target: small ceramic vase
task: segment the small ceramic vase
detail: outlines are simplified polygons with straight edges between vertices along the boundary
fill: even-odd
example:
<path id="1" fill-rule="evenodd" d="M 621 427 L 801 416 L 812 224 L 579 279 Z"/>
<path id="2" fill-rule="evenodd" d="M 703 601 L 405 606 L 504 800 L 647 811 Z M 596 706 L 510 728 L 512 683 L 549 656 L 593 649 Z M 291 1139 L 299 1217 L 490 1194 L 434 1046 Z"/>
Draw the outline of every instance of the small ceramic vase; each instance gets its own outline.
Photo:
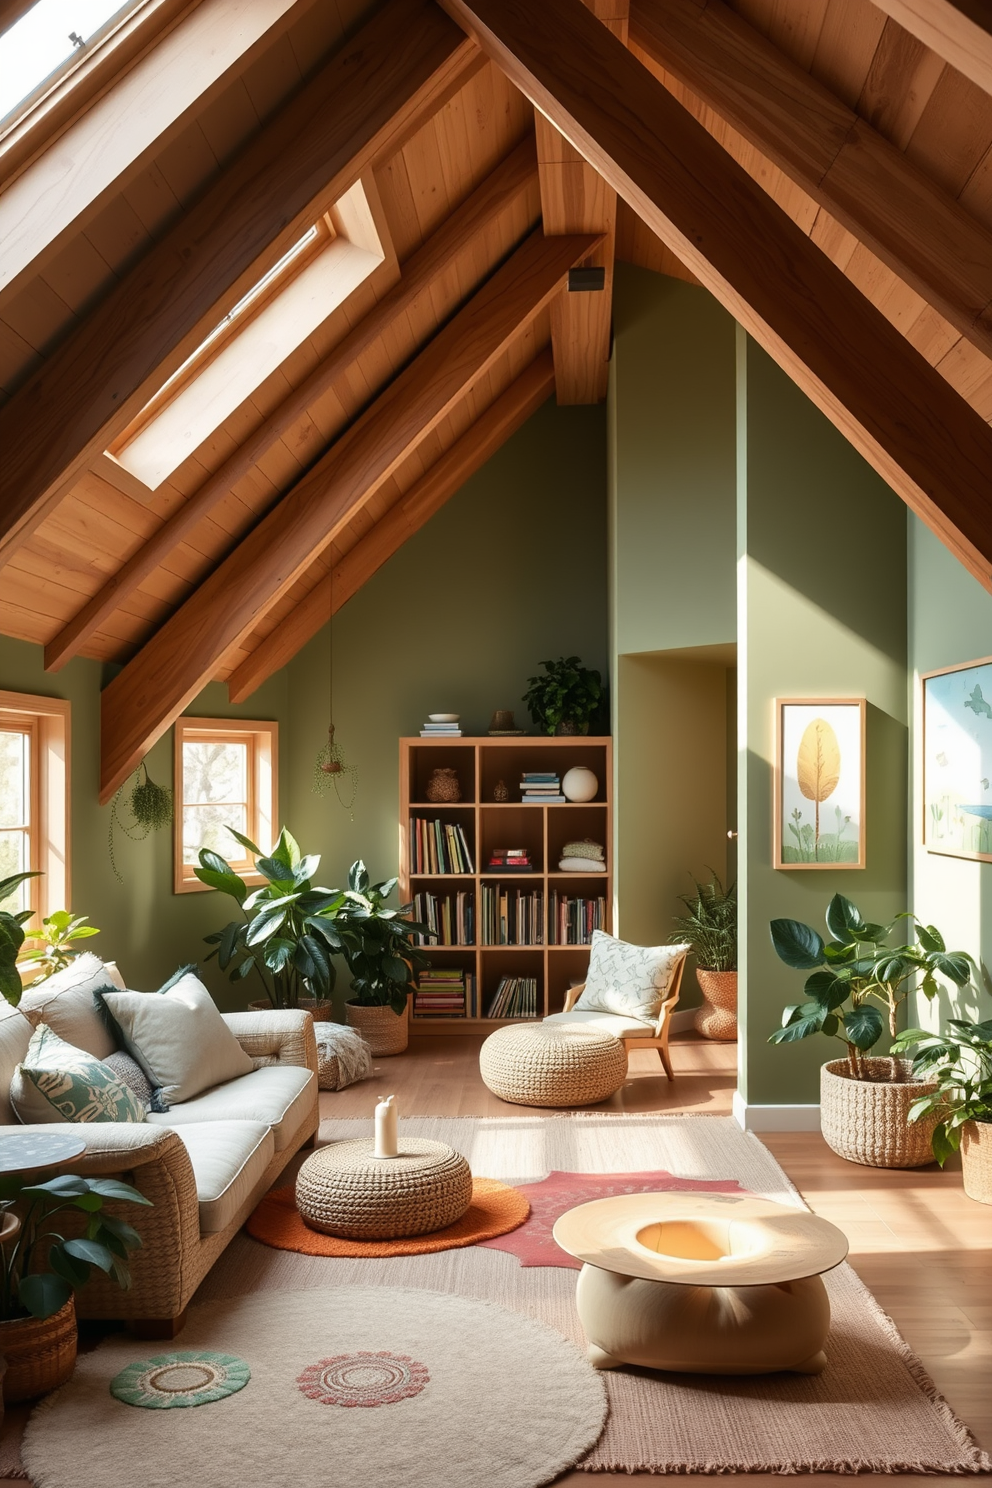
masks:
<path id="1" fill-rule="evenodd" d="M 510 798 L 509 788 L 504 780 L 499 779 L 493 789 L 493 798 L 494 802 L 501 803 L 507 802 Z"/>
<path id="2" fill-rule="evenodd" d="M 427 784 L 425 794 L 427 801 L 434 803 L 449 803 L 461 801 L 461 789 L 456 770 L 450 767 L 436 767 L 433 772 Z"/>
<path id="3" fill-rule="evenodd" d="M 592 770 L 584 766 L 574 766 L 567 771 L 562 780 L 562 790 L 567 799 L 572 802 L 583 803 L 594 799 L 598 790 L 598 778 Z"/>
<path id="4" fill-rule="evenodd" d="M 491 731 L 504 732 L 511 732 L 515 729 L 514 714 L 512 710 L 496 710 L 493 715 L 489 726 Z"/>

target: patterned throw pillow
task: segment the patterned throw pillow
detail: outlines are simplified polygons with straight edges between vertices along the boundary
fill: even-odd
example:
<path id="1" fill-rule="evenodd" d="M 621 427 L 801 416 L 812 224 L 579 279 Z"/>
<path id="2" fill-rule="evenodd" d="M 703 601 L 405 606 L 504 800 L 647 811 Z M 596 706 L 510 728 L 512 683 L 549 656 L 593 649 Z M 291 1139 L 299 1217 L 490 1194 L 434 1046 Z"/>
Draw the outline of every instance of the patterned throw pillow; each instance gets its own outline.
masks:
<path id="1" fill-rule="evenodd" d="M 598 1011 L 637 1019 L 647 1024 L 655 1024 L 673 977 L 688 948 L 684 945 L 640 947 L 619 940 L 597 929 L 593 934 L 588 974 L 584 989 L 575 1005 L 575 1011 Z"/>
<path id="2" fill-rule="evenodd" d="M 15 1068 L 10 1087 L 10 1098 L 15 1114 L 23 1124 L 62 1122 L 116 1122 L 139 1123 L 145 1120 L 145 1106 L 105 1062 L 64 1042 L 42 1022 L 34 1031 L 23 1061 Z"/>
<path id="3" fill-rule="evenodd" d="M 105 1058 L 103 1062 L 137 1097 L 147 1110 L 152 1097 L 152 1086 L 137 1061 L 124 1051 L 118 1050 Z"/>

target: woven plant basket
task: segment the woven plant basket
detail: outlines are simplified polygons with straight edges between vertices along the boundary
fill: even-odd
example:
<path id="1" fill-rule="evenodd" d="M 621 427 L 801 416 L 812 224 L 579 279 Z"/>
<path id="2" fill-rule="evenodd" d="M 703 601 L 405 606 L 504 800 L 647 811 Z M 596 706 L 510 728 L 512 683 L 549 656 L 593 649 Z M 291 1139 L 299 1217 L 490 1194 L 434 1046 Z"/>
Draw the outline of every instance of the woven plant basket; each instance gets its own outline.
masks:
<path id="1" fill-rule="evenodd" d="M 731 1041 L 737 1039 L 737 971 L 719 971 L 697 968 L 697 979 L 705 1002 L 697 1010 L 693 1021 L 696 1031 L 713 1040 Z"/>
<path id="2" fill-rule="evenodd" d="M 3 1397 L 7 1405 L 35 1399 L 56 1389 L 70 1378 L 75 1364 L 77 1348 L 77 1332 L 74 1302 L 71 1297 L 58 1312 L 44 1320 L 29 1317 L 0 1323 L 0 1352 L 6 1361 L 6 1373 L 3 1379 Z"/>
<path id="3" fill-rule="evenodd" d="M 963 1126 L 961 1147 L 964 1189 L 967 1196 L 983 1204 L 992 1204 L 992 1123 L 971 1120 Z"/>
<path id="4" fill-rule="evenodd" d="M 394 1055 L 405 1051 L 409 1041 L 409 1001 L 402 1015 L 395 1014 L 389 1006 L 365 1006 L 348 1000 L 345 1005 L 346 1023 L 364 1037 L 375 1057 Z"/>
<path id="5" fill-rule="evenodd" d="M 935 1088 L 933 1083 L 911 1080 L 911 1061 L 878 1057 L 864 1060 L 869 1079 L 851 1079 L 846 1060 L 829 1061 L 821 1067 L 821 1132 L 828 1146 L 842 1158 L 864 1165 L 885 1168 L 917 1168 L 935 1161 L 930 1143 L 937 1115 L 909 1124 L 908 1111 L 915 1100 Z"/>

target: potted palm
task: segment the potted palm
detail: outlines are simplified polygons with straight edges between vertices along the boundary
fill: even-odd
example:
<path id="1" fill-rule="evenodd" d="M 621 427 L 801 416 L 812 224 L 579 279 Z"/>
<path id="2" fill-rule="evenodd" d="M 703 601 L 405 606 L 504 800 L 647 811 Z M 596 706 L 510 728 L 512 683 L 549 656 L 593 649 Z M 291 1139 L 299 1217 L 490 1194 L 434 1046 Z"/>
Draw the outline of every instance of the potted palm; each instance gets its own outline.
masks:
<path id="1" fill-rule="evenodd" d="M 804 986 L 805 1001 L 785 1007 L 781 1026 L 770 1035 L 770 1043 L 786 1044 L 819 1034 L 843 1043 L 846 1055 L 821 1067 L 821 1131 L 828 1145 L 843 1158 L 870 1166 L 904 1168 L 921 1166 L 933 1161 L 930 1140 L 936 1117 L 910 1126 L 907 1118 L 913 1104 L 933 1089 L 933 1081 L 916 1079 L 909 1061 L 896 1055 L 881 1058 L 870 1053 L 886 1031 L 896 1040 L 900 1008 L 919 977 L 919 989 L 930 1000 L 939 992 L 938 973 L 960 987 L 969 984 L 974 963 L 965 952 L 948 952 L 940 932 L 907 911 L 887 925 L 867 921 L 852 902 L 835 893 L 826 910 L 827 942 L 811 927 L 789 918 L 771 921 L 772 945 L 785 965 L 809 973 Z M 900 921 L 909 921 L 916 931 L 914 940 L 894 945 L 889 940 Z"/>
<path id="2" fill-rule="evenodd" d="M 430 964 L 430 959 L 411 943 L 412 935 L 428 933 L 429 927 L 407 919 L 411 905 L 389 908 L 385 905 L 397 883 L 395 878 L 372 885 L 364 863 L 358 859 L 349 870 L 349 886 L 342 911 L 343 953 L 352 977 L 351 996 L 345 1005 L 347 1023 L 362 1034 L 376 1057 L 403 1052 L 408 1044 L 409 997 L 415 970 Z"/>
<path id="3" fill-rule="evenodd" d="M 534 723 L 542 733 L 553 735 L 588 734 L 591 720 L 601 711 L 605 696 L 600 673 L 582 665 L 578 656 L 545 660 L 539 664 L 545 668 L 545 674 L 528 678 L 530 685 L 523 698 Z"/>
<path id="4" fill-rule="evenodd" d="M 937 1085 L 915 1101 L 909 1112 L 909 1121 L 932 1124 L 931 1142 L 933 1153 L 941 1167 L 960 1146 L 965 1193 L 971 1198 L 992 1205 L 992 1019 L 981 1022 L 951 1018 L 944 1033 L 930 1033 L 918 1027 L 904 1031 L 893 1046 L 893 1052 L 913 1054 L 912 1070 L 917 1078 L 935 1077 Z"/>
<path id="5" fill-rule="evenodd" d="M 696 975 L 704 1001 L 694 1017 L 694 1028 L 708 1038 L 731 1041 L 737 1037 L 737 903 L 735 885 L 725 889 L 712 868 L 710 882 L 704 883 L 694 879 L 695 894 L 680 897 L 687 913 L 674 917 L 674 930 L 678 939 L 691 947 L 697 962 Z"/>

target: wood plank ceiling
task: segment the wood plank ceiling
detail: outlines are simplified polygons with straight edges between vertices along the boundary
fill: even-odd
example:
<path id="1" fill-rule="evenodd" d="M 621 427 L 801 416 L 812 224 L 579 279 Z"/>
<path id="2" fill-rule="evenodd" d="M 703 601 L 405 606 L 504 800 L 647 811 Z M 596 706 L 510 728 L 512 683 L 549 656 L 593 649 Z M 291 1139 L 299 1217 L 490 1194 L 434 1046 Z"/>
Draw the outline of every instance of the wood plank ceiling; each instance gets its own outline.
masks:
<path id="1" fill-rule="evenodd" d="M 712 286 L 709 259 L 693 260 L 636 197 L 572 129 L 554 78 L 540 113 L 511 39 L 515 0 L 443 0 L 456 25 L 429 0 L 298 0 L 199 98 L 0 291 L 0 438 L 10 457 L 0 511 L 0 632 L 42 644 L 53 671 L 75 654 L 125 664 L 105 694 L 103 794 L 106 798 L 206 680 L 227 679 L 239 700 L 286 660 L 554 389 L 561 403 L 605 398 L 614 258 Z M 875 359 L 862 376 L 926 390 L 980 452 L 992 417 L 992 95 L 981 48 L 954 28 L 954 5 L 897 0 L 587 0 L 608 46 L 618 43 L 749 179 L 757 219 L 774 203 L 770 232 L 841 282 L 856 324 L 877 324 Z M 131 417 L 310 220 L 360 179 L 383 247 L 383 262 L 152 492 L 102 452 Z M 944 492 L 925 486 L 918 508 L 992 588 L 992 525 L 963 456 L 950 453 Z M 23 124 L 10 151 L 0 130 L 0 232 L 6 192 L 60 152 L 67 170 L 82 169 L 84 113 L 57 99 L 35 148 Z M 290 553 L 260 555 L 285 515 L 306 508 L 314 525 Z M 831 415 L 857 442 L 865 413 L 835 388 Z M 579 263 L 604 269 L 602 292 L 569 293 L 566 271 Z M 923 459 L 946 461 L 936 431 L 909 432 Z M 221 595 L 239 585 L 239 619 L 216 631 Z M 196 10 L 203 26 L 223 0 L 170 8 L 170 28 Z M 114 88 L 90 89 L 85 108 L 113 113 Z M 967 514 L 951 509 L 954 486 L 966 491 Z M 565 22 L 579 0 L 554 0 Z M 478 28 L 483 21 L 502 37 L 492 46 Z M 539 250 L 541 233 L 564 240 Z"/>

